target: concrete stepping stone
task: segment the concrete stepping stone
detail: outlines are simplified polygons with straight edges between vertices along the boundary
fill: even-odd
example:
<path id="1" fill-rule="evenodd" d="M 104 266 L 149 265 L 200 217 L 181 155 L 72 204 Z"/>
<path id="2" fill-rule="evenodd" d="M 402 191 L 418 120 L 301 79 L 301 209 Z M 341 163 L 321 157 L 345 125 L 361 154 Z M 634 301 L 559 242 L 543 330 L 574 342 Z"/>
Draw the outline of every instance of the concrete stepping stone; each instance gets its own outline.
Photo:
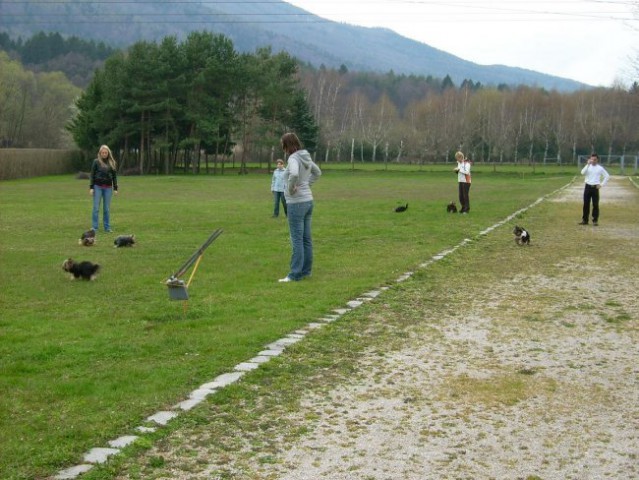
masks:
<path id="1" fill-rule="evenodd" d="M 147 421 L 154 422 L 160 425 L 166 425 L 171 420 L 177 416 L 177 412 L 171 411 L 161 411 L 147 418 Z"/>
<path id="2" fill-rule="evenodd" d="M 88 463 L 101 464 L 106 462 L 109 456 L 115 455 L 121 451 L 115 448 L 92 448 L 84 457 L 84 461 Z"/>
<path id="3" fill-rule="evenodd" d="M 135 436 L 123 436 L 108 442 L 109 446 L 113 448 L 123 448 L 131 444 L 136 441 L 139 437 Z"/>
<path id="4" fill-rule="evenodd" d="M 135 430 L 140 432 L 143 433 L 154 433 L 157 429 L 152 427 L 144 426 L 140 426 L 135 428 Z"/>
<path id="5" fill-rule="evenodd" d="M 204 401 L 205 397 L 201 397 L 203 398 L 190 398 L 179 403 L 172 408 L 174 408 L 179 409 L 183 411 L 189 411 L 203 401 Z"/>
<path id="6" fill-rule="evenodd" d="M 260 364 L 249 362 L 244 362 L 235 366 L 234 369 L 237 371 L 246 372 L 254 370 L 258 368 Z"/>
<path id="7" fill-rule="evenodd" d="M 82 474 L 87 472 L 93 468 L 93 465 L 87 464 L 78 465 L 61 471 L 55 476 L 54 475 L 54 480 L 71 480 L 76 478 Z"/>

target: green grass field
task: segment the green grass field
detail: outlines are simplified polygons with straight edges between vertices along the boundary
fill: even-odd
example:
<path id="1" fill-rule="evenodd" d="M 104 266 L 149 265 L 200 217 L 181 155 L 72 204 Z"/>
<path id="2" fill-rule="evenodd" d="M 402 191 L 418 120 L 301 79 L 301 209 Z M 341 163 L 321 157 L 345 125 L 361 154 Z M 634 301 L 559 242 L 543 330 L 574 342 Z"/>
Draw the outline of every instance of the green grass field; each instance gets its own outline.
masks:
<path id="1" fill-rule="evenodd" d="M 316 203 L 314 220 L 315 265 L 312 279 L 290 284 L 277 283 L 287 272 L 290 250 L 286 219 L 271 219 L 270 175 L 226 176 L 121 177 L 119 194 L 112 202 L 113 235 L 99 232 L 96 247 L 80 247 L 76 240 L 90 225 L 91 202 L 86 183 L 68 176 L 4 182 L 0 186 L 1 291 L 0 355 L 0 479 L 42 478 L 80 462 L 84 453 L 122 435 L 130 434 L 147 416 L 176 404 L 195 388 L 254 356 L 262 347 L 369 290 L 389 283 L 435 254 L 479 232 L 571 181 L 574 172 L 513 169 L 494 172 L 477 168 L 471 193 L 471 215 L 447 215 L 445 205 L 458 196 L 455 176 L 447 169 L 423 171 L 341 171 L 328 168 L 314 188 Z M 217 227 L 225 231 L 205 253 L 189 289 L 189 304 L 170 301 L 164 281 L 181 266 Z M 100 263 L 104 270 L 95 282 L 70 281 L 60 265 L 66 257 Z M 112 248 L 115 235 L 134 233 L 139 244 L 129 249 Z M 394 206 L 408 202 L 410 208 L 403 214 L 394 213 Z"/>

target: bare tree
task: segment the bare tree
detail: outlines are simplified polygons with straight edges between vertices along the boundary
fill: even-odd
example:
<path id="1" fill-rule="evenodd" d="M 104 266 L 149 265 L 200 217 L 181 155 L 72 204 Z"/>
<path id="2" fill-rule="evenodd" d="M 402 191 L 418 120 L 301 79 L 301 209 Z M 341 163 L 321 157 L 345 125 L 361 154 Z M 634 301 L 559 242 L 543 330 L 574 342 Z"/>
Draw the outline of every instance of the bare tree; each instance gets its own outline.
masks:
<path id="1" fill-rule="evenodd" d="M 371 105 L 363 96 L 358 95 L 355 111 L 355 117 L 358 125 L 362 140 L 369 144 L 372 148 L 372 161 L 376 162 L 377 150 L 387 139 L 390 127 L 397 118 L 397 109 L 390 100 L 387 95 L 383 95 L 376 103 Z"/>

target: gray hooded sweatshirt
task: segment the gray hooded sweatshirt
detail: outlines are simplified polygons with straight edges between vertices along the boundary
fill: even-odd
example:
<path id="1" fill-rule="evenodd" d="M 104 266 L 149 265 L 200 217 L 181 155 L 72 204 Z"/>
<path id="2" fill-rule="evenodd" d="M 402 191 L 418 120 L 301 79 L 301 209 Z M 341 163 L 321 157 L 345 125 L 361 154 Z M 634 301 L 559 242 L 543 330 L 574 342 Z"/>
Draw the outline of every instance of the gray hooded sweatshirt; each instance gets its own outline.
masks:
<path id="1" fill-rule="evenodd" d="M 291 204 L 312 201 L 313 197 L 310 185 L 314 183 L 322 173 L 319 167 L 313 161 L 307 150 L 298 150 L 289 156 L 285 176 L 286 182 L 285 197 L 287 204 Z"/>

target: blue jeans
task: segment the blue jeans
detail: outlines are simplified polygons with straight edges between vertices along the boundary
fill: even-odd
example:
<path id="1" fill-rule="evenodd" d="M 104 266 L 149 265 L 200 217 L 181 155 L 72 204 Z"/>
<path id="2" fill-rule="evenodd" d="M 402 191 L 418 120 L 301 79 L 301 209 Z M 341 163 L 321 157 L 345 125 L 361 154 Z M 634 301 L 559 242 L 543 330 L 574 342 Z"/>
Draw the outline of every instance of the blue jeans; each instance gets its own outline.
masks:
<path id="1" fill-rule="evenodd" d="M 288 204 L 288 219 L 292 249 L 292 254 L 290 264 L 290 270 L 288 277 L 296 281 L 310 275 L 311 273 L 313 261 L 313 252 L 311 232 L 311 224 L 313 208 L 313 201 L 298 203 Z"/>
<path id="2" fill-rule="evenodd" d="M 92 228 L 97 231 L 99 223 L 99 210 L 101 199 L 103 206 L 103 226 L 105 231 L 111 231 L 110 220 L 110 205 L 113 192 L 112 188 L 108 188 L 94 185 L 93 200 L 92 223 Z"/>
<path id="3" fill-rule="evenodd" d="M 287 206 L 284 194 L 284 192 L 273 191 L 274 203 L 274 207 L 273 216 L 276 216 L 275 217 L 279 216 L 279 212 L 280 202 L 282 203 L 283 211 L 284 209 L 284 214 L 287 215 Z"/>

